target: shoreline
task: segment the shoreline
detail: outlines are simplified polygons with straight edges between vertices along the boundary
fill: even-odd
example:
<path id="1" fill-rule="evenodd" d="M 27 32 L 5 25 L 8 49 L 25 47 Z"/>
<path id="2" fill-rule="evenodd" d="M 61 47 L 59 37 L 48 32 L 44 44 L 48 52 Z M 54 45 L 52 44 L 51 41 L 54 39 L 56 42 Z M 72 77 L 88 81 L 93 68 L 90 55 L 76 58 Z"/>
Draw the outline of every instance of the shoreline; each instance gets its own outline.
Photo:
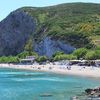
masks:
<path id="1" fill-rule="evenodd" d="M 53 73 L 57 74 L 68 75 L 80 76 L 87 77 L 100 78 L 100 68 L 94 67 L 90 66 L 92 67 L 84 66 L 75 66 L 77 65 L 70 66 L 71 68 L 69 71 L 68 67 L 67 69 L 65 65 L 49 65 L 51 64 L 43 65 L 21 65 L 7 64 L 0 64 L 0 68 L 9 68 L 13 69 L 26 70 L 32 71 L 45 72 Z"/>

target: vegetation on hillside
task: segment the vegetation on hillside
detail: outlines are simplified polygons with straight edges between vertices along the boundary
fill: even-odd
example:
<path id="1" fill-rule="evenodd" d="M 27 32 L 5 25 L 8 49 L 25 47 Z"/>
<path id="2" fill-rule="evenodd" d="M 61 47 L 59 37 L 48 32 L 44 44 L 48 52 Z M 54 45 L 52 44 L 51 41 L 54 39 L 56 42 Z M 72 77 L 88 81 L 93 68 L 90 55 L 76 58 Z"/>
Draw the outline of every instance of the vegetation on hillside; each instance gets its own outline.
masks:
<path id="1" fill-rule="evenodd" d="M 28 13 L 31 16 L 36 20 L 37 26 L 36 33 L 34 36 L 37 40 L 44 36 L 44 35 L 52 37 L 53 39 L 57 39 L 62 40 L 66 43 L 70 43 L 71 44 L 77 48 L 85 47 L 89 49 L 92 48 L 93 48 L 97 45 L 100 45 L 100 41 L 98 37 L 99 36 L 100 38 L 100 6 L 99 4 L 83 3 L 69 3 L 67 4 L 63 4 L 55 6 L 47 7 L 38 8 L 30 7 L 24 7 L 19 10 L 21 10 Z"/>
<path id="2" fill-rule="evenodd" d="M 70 54 L 65 54 L 61 52 L 57 52 L 53 54 L 52 59 L 53 61 L 66 60 L 74 60 L 74 59 L 78 60 L 82 59 L 81 60 L 83 59 L 88 60 L 96 60 L 100 59 L 100 46 L 97 46 L 95 49 L 91 50 L 92 49 L 81 48 L 77 49 Z"/>

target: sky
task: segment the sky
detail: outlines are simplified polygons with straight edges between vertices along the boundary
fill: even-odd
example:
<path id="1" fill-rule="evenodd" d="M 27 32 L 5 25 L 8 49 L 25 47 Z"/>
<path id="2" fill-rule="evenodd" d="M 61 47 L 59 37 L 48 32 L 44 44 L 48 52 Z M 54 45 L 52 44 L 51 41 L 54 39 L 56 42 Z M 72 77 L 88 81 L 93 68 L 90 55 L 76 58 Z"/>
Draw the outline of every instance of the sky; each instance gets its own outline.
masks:
<path id="1" fill-rule="evenodd" d="M 8 16 L 9 13 L 21 7 L 27 6 L 40 7 L 48 6 L 55 5 L 63 3 L 79 2 L 89 2 L 96 3 L 100 3 L 100 0 L 0 0 L 0 22 L 2 20 L 7 16 Z"/>

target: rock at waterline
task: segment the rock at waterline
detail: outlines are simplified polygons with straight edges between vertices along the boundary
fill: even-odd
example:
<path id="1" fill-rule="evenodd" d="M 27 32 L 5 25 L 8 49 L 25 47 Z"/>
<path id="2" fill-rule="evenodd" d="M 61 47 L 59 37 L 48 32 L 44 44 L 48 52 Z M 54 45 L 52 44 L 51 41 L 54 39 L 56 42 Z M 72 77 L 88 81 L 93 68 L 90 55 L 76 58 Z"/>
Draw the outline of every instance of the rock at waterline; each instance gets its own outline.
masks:
<path id="1" fill-rule="evenodd" d="M 86 88 L 85 93 L 90 94 L 92 93 L 93 89 L 87 89 Z"/>
<path id="2" fill-rule="evenodd" d="M 100 87 L 96 87 L 98 88 L 91 89 L 89 88 L 85 90 L 85 93 L 92 95 L 96 93 L 100 93 Z"/>
<path id="3" fill-rule="evenodd" d="M 40 94 L 40 97 L 49 97 L 54 96 L 52 94 L 44 93 L 45 94 Z"/>
<path id="4" fill-rule="evenodd" d="M 97 88 L 91 89 L 90 88 L 85 90 L 86 95 L 93 100 L 100 100 L 100 87 L 95 87 Z"/>

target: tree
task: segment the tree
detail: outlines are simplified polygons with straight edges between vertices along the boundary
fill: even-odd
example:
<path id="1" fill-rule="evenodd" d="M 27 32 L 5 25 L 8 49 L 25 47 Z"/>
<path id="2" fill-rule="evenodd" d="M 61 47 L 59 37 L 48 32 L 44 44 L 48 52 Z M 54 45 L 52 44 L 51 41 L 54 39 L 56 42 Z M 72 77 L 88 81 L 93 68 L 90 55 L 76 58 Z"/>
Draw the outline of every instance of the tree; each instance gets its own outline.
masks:
<path id="1" fill-rule="evenodd" d="M 73 55 L 77 56 L 77 59 L 84 58 L 84 57 L 88 50 L 85 48 L 78 48 L 80 49 L 76 49 L 73 53 Z"/>
<path id="2" fill-rule="evenodd" d="M 100 46 L 96 46 L 95 50 L 100 50 Z"/>
<path id="3" fill-rule="evenodd" d="M 22 52 L 16 56 L 19 58 L 25 58 L 26 56 L 30 56 L 30 53 L 27 51 L 23 51 L 25 52 Z M 37 59 L 38 55 L 38 54 L 34 52 L 31 52 L 31 56 L 35 56 Z"/>
<path id="4" fill-rule="evenodd" d="M 95 59 L 100 59 L 100 50 L 95 50 Z"/>
<path id="5" fill-rule="evenodd" d="M 85 59 L 88 60 L 95 60 L 96 59 L 96 55 L 95 51 L 88 51 L 85 56 Z"/>
<path id="6" fill-rule="evenodd" d="M 61 55 L 56 55 L 53 59 L 54 61 L 65 60 L 72 60 L 77 59 L 77 57 L 71 54 L 63 54 Z"/>
<path id="7" fill-rule="evenodd" d="M 24 48 L 25 51 L 29 52 L 29 55 L 33 55 L 31 54 L 33 50 L 32 43 L 32 38 L 30 38 L 27 42 Z"/>
<path id="8" fill-rule="evenodd" d="M 47 61 L 47 57 L 45 56 L 41 56 L 37 58 L 36 61 L 39 62 L 43 62 Z"/>

